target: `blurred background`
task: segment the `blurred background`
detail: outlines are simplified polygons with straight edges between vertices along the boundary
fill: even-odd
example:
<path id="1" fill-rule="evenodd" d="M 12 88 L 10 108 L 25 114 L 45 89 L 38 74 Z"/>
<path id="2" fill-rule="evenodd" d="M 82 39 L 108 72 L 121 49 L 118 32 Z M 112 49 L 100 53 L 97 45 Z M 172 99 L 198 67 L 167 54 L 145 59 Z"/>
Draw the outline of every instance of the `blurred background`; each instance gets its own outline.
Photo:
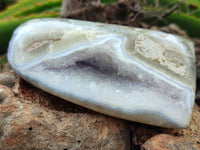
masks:
<path id="1" fill-rule="evenodd" d="M 0 3 L 0 54 L 4 56 L 0 60 L 1 64 L 6 61 L 6 57 L 3 55 L 6 53 L 11 36 L 16 27 L 28 20 L 36 18 L 57 17 L 71 18 L 101 22 L 118 24 L 152 29 L 156 27 L 160 28 L 166 26 L 170 26 L 175 29 L 177 26 L 186 32 L 188 36 L 195 38 L 200 38 L 200 0 L 187 0 L 183 1 L 177 0 L 62 0 L 1 0 Z M 175 32 L 179 32 L 178 30 Z"/>

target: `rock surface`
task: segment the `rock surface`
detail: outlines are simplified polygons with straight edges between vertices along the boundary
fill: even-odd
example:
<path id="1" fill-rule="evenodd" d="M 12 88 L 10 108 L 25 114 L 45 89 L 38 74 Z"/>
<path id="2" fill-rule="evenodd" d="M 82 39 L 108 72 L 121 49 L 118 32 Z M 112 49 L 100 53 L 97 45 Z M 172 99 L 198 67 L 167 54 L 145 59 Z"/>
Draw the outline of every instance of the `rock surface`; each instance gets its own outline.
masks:
<path id="1" fill-rule="evenodd" d="M 200 149 L 200 136 L 193 137 L 187 138 L 189 137 L 177 137 L 165 134 L 160 134 L 158 135 L 157 135 L 148 140 L 142 147 L 141 149 L 144 150 L 180 150 L 196 150 Z"/>
<path id="2" fill-rule="evenodd" d="M 187 129 L 170 129 L 151 126 L 110 117 L 100 114 L 58 98 L 34 87 L 16 76 L 12 70 L 12 72 L 0 74 L 2 81 L 9 79 L 9 84 L 0 85 L 0 149 L 4 150 L 11 149 L 45 149 L 50 150 L 59 149 L 63 150 L 94 149 L 98 149 L 103 150 L 107 149 L 116 150 L 131 150 L 140 149 L 140 145 L 146 146 L 150 146 L 145 143 L 150 138 L 158 134 L 164 133 L 165 134 L 170 134 L 167 136 L 175 136 L 178 142 L 180 138 L 179 147 L 184 146 L 185 143 L 192 141 L 191 146 L 199 143 L 198 140 L 191 140 L 193 136 L 199 138 L 200 132 L 200 107 L 197 105 L 194 106 L 192 117 L 190 125 Z M 159 144 L 160 139 L 156 138 L 154 142 Z M 10 83 L 14 83 L 14 86 L 10 87 Z M 177 143 L 171 142 L 170 146 Z M 197 148 L 192 150 L 198 150 L 198 146 Z M 151 147 L 151 150 L 156 150 Z"/>
<path id="3" fill-rule="evenodd" d="M 74 105 L 34 88 L 22 81 L 23 82 L 18 83 L 11 89 L 4 85 L 0 86 L 0 150 L 15 149 L 38 149 L 53 150 L 58 149 L 62 150 L 95 149 L 121 149 L 128 150 L 130 146 L 129 137 L 129 124 L 125 121 L 105 116 L 100 114 L 92 113 L 84 109 Z M 56 101 L 55 106 L 53 103 Z M 72 108 L 76 107 L 76 109 Z"/>
<path id="4" fill-rule="evenodd" d="M 168 136 L 172 136 L 173 137 L 179 141 L 179 147 L 183 146 L 183 148 L 186 143 L 190 143 L 191 145 L 188 145 L 191 147 L 187 150 L 191 150 L 193 145 L 199 146 L 199 147 L 193 149 L 194 150 L 199 150 L 200 148 L 199 139 L 200 139 L 200 108 L 199 106 L 195 104 L 194 107 L 192 116 L 190 124 L 188 128 L 186 129 L 170 129 L 155 127 L 146 125 L 138 124 L 131 124 L 131 142 L 134 150 L 135 147 L 139 147 L 139 149 L 141 145 L 145 146 L 145 150 L 148 150 L 148 148 L 152 148 L 149 150 L 157 150 L 162 149 L 162 148 L 157 145 L 158 147 L 158 149 L 155 147 L 153 147 L 154 143 L 160 143 L 160 135 L 157 139 L 157 135 L 162 134 L 168 134 Z M 160 144 L 160 146 L 164 146 L 168 145 L 176 147 L 176 142 L 171 143 L 167 141 L 165 141 L 165 144 L 167 145 Z M 152 137 L 155 136 L 155 138 L 151 139 L 150 138 Z M 161 140 L 163 140 L 163 142 L 165 138 L 163 137 Z M 149 141 L 150 139 L 150 143 Z"/>
<path id="5" fill-rule="evenodd" d="M 53 18 L 55 19 L 38 19 L 30 21 L 20 26 L 15 32 L 9 46 L 8 55 L 9 62 L 17 74 L 30 83 L 43 90 L 74 103 L 93 110 L 109 115 L 133 121 L 165 127 L 176 128 L 186 128 L 189 124 L 194 102 L 195 88 L 195 59 L 194 48 L 192 42 L 181 37 L 156 31 L 113 25 L 91 22 L 76 20 Z"/>

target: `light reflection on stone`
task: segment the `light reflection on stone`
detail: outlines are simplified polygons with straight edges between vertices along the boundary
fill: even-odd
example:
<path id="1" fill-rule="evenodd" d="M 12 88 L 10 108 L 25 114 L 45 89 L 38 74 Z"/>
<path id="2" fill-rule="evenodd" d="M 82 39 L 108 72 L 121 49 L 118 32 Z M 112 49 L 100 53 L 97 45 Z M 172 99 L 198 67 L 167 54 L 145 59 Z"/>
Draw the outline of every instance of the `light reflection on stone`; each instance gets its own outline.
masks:
<path id="1" fill-rule="evenodd" d="M 35 19 L 24 24 L 16 29 L 11 40 L 8 53 L 8 59 L 13 69 L 24 79 L 37 87 L 64 99 L 90 109 L 113 116 L 125 119 L 164 127 L 177 128 L 184 128 L 188 126 L 193 107 L 195 90 L 195 63 L 194 46 L 190 41 L 177 36 L 156 31 L 113 25 L 83 21 L 64 19 Z"/>

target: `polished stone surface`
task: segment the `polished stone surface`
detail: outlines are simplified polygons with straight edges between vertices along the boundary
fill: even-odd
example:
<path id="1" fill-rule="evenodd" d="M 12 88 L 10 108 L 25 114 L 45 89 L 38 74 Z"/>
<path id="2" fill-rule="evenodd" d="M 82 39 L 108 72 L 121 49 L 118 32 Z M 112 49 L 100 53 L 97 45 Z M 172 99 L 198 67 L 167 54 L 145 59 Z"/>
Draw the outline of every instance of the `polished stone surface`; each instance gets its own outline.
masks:
<path id="1" fill-rule="evenodd" d="M 184 128 L 188 126 L 194 103 L 195 89 L 195 56 L 193 43 L 188 40 L 181 37 L 161 32 L 136 28 L 74 20 L 64 19 L 35 19 L 24 24 L 17 28 L 14 33 L 9 46 L 8 57 L 9 62 L 13 69 L 24 79 L 39 88 L 69 101 L 90 109 L 113 116 L 125 119 L 164 127 L 177 128 Z"/>

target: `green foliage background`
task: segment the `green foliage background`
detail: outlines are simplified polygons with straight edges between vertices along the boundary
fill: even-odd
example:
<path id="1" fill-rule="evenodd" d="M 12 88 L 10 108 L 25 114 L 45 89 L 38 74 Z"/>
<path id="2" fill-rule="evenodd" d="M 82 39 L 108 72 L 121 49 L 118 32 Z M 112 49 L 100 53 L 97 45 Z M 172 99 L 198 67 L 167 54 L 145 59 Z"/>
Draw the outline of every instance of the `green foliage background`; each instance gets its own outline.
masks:
<path id="1" fill-rule="evenodd" d="M 18 2 L 10 6 L 5 10 L 1 12 L 0 13 L 0 52 L 5 50 L 7 47 L 11 36 L 16 27 L 28 20 L 36 18 L 53 17 L 59 17 L 60 13 L 62 0 L 18 0 Z M 200 0 L 186 0 L 185 3 L 180 3 L 180 1 L 176 0 L 160 0 L 159 3 L 159 7 L 155 9 L 155 1 L 153 0 L 146 0 L 149 4 L 143 8 L 149 11 L 154 11 L 156 10 L 157 12 L 162 11 L 166 12 L 172 7 L 175 5 L 180 5 L 181 8 L 179 13 L 175 12 L 166 18 L 165 22 L 159 22 L 160 27 L 161 26 L 166 25 L 166 21 L 169 25 L 169 23 L 174 23 L 178 25 L 183 29 L 187 31 L 187 32 L 190 36 L 200 38 Z M 103 3 L 106 4 L 114 3 L 118 0 L 102 0 Z M 196 7 L 198 7 L 194 9 L 189 9 L 190 4 Z M 150 20 L 155 19 L 156 18 L 151 18 L 153 19 L 146 20 L 145 21 L 149 23 Z"/>
<path id="2" fill-rule="evenodd" d="M 171 23 L 175 23 L 176 24 L 181 28 L 186 31 L 189 36 L 197 38 L 200 38 L 200 0 L 184 0 L 186 1 L 178 0 L 160 0 L 159 6 L 160 7 L 156 9 L 156 11 L 160 11 L 164 10 L 164 12 L 166 12 L 170 10 L 174 5 L 176 5 L 180 6 L 179 12 L 175 12 L 165 18 L 165 21 L 162 21 L 158 23 L 158 26 L 162 26 L 167 25 Z M 151 10 L 155 9 L 153 5 L 155 5 L 154 0 L 147 0 L 148 2 L 148 6 L 147 8 Z M 190 6 L 194 6 L 197 8 L 190 8 Z M 149 23 L 149 19 L 147 22 Z M 150 19 L 151 21 L 153 20 L 151 19 Z"/>
<path id="3" fill-rule="evenodd" d="M 61 6 L 62 0 L 19 0 L 19 2 L 18 2 L 13 5 L 9 6 L 6 10 L 1 12 L 0 15 L 0 52 L 5 50 L 7 48 L 10 38 L 11 37 L 13 32 L 16 28 L 18 26 L 24 22 L 28 20 L 36 18 L 55 17 L 59 17 L 60 13 Z"/>

